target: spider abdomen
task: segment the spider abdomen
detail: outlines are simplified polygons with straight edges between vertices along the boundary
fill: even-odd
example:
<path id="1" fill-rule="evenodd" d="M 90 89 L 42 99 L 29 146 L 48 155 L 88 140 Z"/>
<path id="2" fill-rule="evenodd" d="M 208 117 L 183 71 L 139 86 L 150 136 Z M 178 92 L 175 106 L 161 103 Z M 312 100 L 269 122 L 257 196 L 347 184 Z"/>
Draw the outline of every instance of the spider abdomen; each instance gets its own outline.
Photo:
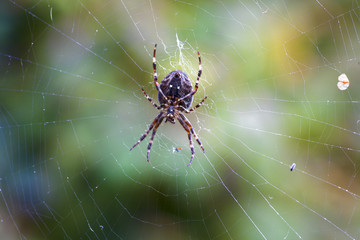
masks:
<path id="1" fill-rule="evenodd" d="M 189 79 L 185 73 L 179 70 L 177 70 L 170 73 L 164 78 L 160 84 L 160 88 L 166 97 L 172 102 L 174 102 L 192 92 L 192 85 Z M 191 106 L 193 96 L 189 96 L 179 103 L 179 105 L 180 105 L 187 109 Z M 167 101 L 159 91 L 158 97 L 159 103 L 163 104 L 167 103 Z"/>

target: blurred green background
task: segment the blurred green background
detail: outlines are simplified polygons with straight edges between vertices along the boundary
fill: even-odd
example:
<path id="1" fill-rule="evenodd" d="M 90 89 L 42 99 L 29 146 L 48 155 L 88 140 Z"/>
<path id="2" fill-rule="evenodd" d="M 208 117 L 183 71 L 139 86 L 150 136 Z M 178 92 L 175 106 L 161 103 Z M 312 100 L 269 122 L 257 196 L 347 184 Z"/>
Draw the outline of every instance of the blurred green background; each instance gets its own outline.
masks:
<path id="1" fill-rule="evenodd" d="M 0 232 L 2 239 L 303 239 L 360 239 L 359 163 L 360 117 L 359 101 L 360 13 L 358 1 L 294 1 L 172 1 L 168 0 L 130 1 L 29 1 L 5 0 L 0 3 Z M 204 146 L 205 155 L 194 141 L 196 154 L 193 163 L 187 167 L 190 157 L 189 143 L 185 132 L 179 124 L 161 124 L 154 141 L 149 163 L 145 162 L 149 136 L 129 153 L 129 148 L 136 142 L 158 113 L 143 96 L 141 87 L 157 102 L 157 92 L 153 83 L 152 56 L 154 43 L 158 43 L 157 60 L 159 81 L 173 70 L 180 69 L 187 73 L 194 85 L 198 69 L 197 51 L 201 53 L 203 72 L 193 105 L 208 95 L 206 102 L 188 117 Z M 340 91 L 336 86 L 340 73 L 346 73 L 351 82 L 348 90 Z M 288 170 L 293 162 L 297 165 L 293 173 Z"/>

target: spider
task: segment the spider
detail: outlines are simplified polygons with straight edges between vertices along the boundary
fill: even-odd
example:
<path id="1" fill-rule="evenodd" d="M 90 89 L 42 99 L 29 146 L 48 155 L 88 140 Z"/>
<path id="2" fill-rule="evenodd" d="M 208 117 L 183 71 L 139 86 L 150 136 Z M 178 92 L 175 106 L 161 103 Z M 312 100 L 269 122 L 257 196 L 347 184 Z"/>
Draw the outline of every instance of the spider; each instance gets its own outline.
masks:
<path id="1" fill-rule="evenodd" d="M 149 132 L 153 129 L 152 135 L 147 148 L 147 160 L 149 163 L 149 156 L 151 148 L 157 129 L 164 120 L 173 124 L 174 124 L 177 119 L 187 133 L 191 152 L 191 158 L 188 166 L 192 163 L 195 153 L 191 136 L 191 133 L 205 154 L 205 151 L 200 140 L 197 136 L 189 120 L 184 116 L 182 112 L 189 113 L 200 107 L 207 97 L 206 97 L 199 103 L 195 107 L 188 109 L 191 105 L 193 96 L 197 91 L 202 70 L 200 54 L 198 51 L 199 67 L 198 74 L 194 90 L 190 81 L 184 72 L 179 70 L 173 71 L 164 78 L 160 84 L 157 82 L 156 60 L 155 56 L 156 52 L 157 44 L 155 44 L 153 55 L 154 84 L 158 92 L 158 100 L 160 104 L 159 107 L 148 95 L 143 88 L 142 91 L 146 97 L 154 107 L 160 111 L 144 134 L 140 138 L 130 149 L 130 151 L 146 138 Z"/>

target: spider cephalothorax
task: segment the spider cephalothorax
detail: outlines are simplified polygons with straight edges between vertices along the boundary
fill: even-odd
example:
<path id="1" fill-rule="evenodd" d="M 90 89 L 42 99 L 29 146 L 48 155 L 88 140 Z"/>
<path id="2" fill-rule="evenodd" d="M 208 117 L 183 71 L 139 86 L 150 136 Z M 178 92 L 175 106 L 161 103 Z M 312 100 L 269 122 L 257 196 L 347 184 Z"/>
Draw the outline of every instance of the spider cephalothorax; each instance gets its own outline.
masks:
<path id="1" fill-rule="evenodd" d="M 191 136 L 192 134 L 204 152 L 204 149 L 191 124 L 187 118 L 181 112 L 189 113 L 200 107 L 207 97 L 204 98 L 201 102 L 191 109 L 188 109 L 191 105 L 193 97 L 198 88 L 199 80 L 202 72 L 200 55 L 198 51 L 199 67 L 198 75 L 194 90 L 189 79 L 185 73 L 179 70 L 174 71 L 168 74 L 162 81 L 160 85 L 157 81 L 156 62 L 155 55 L 157 46 L 155 43 L 153 58 L 154 82 L 156 88 L 158 92 L 158 98 L 160 105 L 159 107 L 146 93 L 143 88 L 142 90 L 146 98 L 152 103 L 154 107 L 161 111 L 160 112 L 153 121 L 148 129 L 134 145 L 134 146 L 130 148 L 130 152 L 135 147 L 147 136 L 150 131 L 154 128 L 148 147 L 147 154 L 147 161 L 149 161 L 149 155 L 153 140 L 158 127 L 165 118 L 165 122 L 169 121 L 170 123 L 174 124 L 177 119 L 188 134 L 189 142 L 192 155 L 188 167 L 191 163 L 195 154 Z"/>

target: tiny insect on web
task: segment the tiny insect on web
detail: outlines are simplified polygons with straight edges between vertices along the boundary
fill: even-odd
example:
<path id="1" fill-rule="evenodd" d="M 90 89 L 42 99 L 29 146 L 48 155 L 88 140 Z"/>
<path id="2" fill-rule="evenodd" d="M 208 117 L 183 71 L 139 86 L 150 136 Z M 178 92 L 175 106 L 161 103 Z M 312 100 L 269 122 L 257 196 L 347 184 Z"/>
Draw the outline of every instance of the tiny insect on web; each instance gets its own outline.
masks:
<path id="1" fill-rule="evenodd" d="M 290 171 L 293 171 L 295 169 L 296 165 L 296 163 L 293 163 L 290 167 Z"/>
<path id="2" fill-rule="evenodd" d="M 190 113 L 202 105 L 207 97 L 206 97 L 199 103 L 195 107 L 188 109 L 191 105 L 193 98 L 193 96 L 197 91 L 202 70 L 200 53 L 198 51 L 199 67 L 197 79 L 194 88 L 192 88 L 192 84 L 187 76 L 184 72 L 179 70 L 173 71 L 166 76 L 159 85 L 157 80 L 156 61 L 155 55 L 156 53 L 157 44 L 155 44 L 153 56 L 154 83 L 158 93 L 158 100 L 160 105 L 157 105 L 147 94 L 143 88 L 142 91 L 151 104 L 160 111 L 144 134 L 140 138 L 130 149 L 130 151 L 146 138 L 146 137 L 153 128 L 152 135 L 148 145 L 147 154 L 147 160 L 149 163 L 149 156 L 151 148 L 157 129 L 165 118 L 165 122 L 169 121 L 170 123 L 174 124 L 177 119 L 187 133 L 191 152 L 191 158 L 188 167 L 192 162 L 194 157 L 195 151 L 193 146 L 192 135 L 205 153 L 205 151 L 200 140 L 197 136 L 190 122 L 181 112 Z"/>
<path id="3" fill-rule="evenodd" d="M 173 153 L 178 152 L 183 149 L 179 147 L 173 147 Z"/>

